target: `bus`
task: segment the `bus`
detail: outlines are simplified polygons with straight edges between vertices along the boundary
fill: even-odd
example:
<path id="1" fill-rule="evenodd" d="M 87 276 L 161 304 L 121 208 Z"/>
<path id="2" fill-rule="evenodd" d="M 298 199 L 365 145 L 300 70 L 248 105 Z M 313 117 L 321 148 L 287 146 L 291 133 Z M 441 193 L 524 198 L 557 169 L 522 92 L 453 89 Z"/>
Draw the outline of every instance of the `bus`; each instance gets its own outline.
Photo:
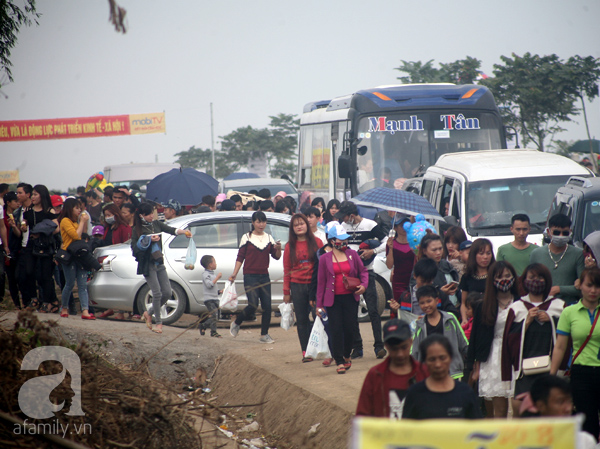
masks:
<path id="1" fill-rule="evenodd" d="M 376 87 L 329 100 L 308 103 L 304 108 L 300 124 L 298 177 L 299 189 L 307 190 L 326 199 L 336 198 L 340 200 L 348 199 L 375 187 L 397 187 L 406 179 L 420 175 L 443 154 L 457 152 L 507 148 L 506 139 L 507 134 L 492 94 L 487 87 L 476 85 L 433 84 L 407 84 Z"/>

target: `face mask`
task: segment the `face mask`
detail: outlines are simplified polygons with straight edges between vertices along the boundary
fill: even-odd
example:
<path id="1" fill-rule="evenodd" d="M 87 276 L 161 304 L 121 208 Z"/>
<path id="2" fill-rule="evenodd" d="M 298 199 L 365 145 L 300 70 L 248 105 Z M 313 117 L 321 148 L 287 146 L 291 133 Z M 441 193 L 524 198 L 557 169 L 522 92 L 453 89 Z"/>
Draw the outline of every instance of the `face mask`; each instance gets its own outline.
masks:
<path id="1" fill-rule="evenodd" d="M 569 240 L 570 240 L 570 236 L 552 236 L 551 239 L 552 245 L 553 243 L 556 247 L 561 248 L 568 244 Z"/>
<path id="2" fill-rule="evenodd" d="M 494 285 L 498 290 L 502 292 L 506 292 L 510 290 L 514 284 L 514 278 L 509 278 L 511 279 L 506 279 L 494 280 Z"/>
<path id="3" fill-rule="evenodd" d="M 333 248 L 334 248 L 340 251 L 344 251 L 345 252 L 348 247 L 348 243 L 345 241 L 341 242 L 343 243 L 332 243 Z"/>
<path id="4" fill-rule="evenodd" d="M 147 221 L 143 216 L 140 216 L 142 224 L 147 225 L 151 223 L 152 222 Z"/>
<path id="5" fill-rule="evenodd" d="M 113 216 L 111 217 L 105 217 L 105 220 L 107 224 L 113 224 L 115 221 L 115 217 Z"/>
<path id="6" fill-rule="evenodd" d="M 543 293 L 546 287 L 545 280 L 541 279 L 525 279 L 523 282 L 524 287 L 532 294 L 537 295 L 539 295 Z"/>

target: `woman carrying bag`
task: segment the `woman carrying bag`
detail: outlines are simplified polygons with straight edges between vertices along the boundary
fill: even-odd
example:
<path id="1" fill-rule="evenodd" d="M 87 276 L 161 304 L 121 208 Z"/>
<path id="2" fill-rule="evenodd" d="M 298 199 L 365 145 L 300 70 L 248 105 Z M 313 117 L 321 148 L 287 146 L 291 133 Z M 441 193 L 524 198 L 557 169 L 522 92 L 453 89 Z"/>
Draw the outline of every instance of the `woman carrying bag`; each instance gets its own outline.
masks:
<path id="1" fill-rule="evenodd" d="M 62 309 L 60 315 L 63 318 L 69 318 L 69 301 L 75 282 L 77 282 L 79 299 L 82 312 L 81 318 L 87 320 L 96 320 L 95 316 L 89 313 L 89 301 L 87 287 L 87 270 L 73 257 L 69 255 L 69 260 L 61 264 L 65 278 L 65 284 L 61 294 L 62 300 Z M 61 251 L 66 252 L 71 245 L 77 241 L 81 241 L 81 236 L 87 228 L 89 218 L 88 214 L 81 214 L 81 210 L 78 199 L 72 198 L 67 198 L 64 203 L 63 208 L 59 217 L 62 242 Z"/>
<path id="2" fill-rule="evenodd" d="M 340 224 L 335 224 L 329 228 L 327 235 L 329 241 L 333 247 L 332 251 L 322 255 L 319 260 L 317 291 L 317 313 L 322 317 L 321 310 L 325 307 L 329 320 L 332 355 L 337 366 L 337 374 L 344 374 L 352 365 L 350 357 L 353 341 L 353 334 L 357 319 L 357 307 L 361 294 L 365 292 L 368 284 L 368 274 L 358 253 L 348 247 L 349 236 Z"/>
<path id="3" fill-rule="evenodd" d="M 573 358 L 571 364 L 571 382 L 573 401 L 577 412 L 584 413 L 586 417 L 581 429 L 591 434 L 598 440 L 600 428 L 598 418 L 600 410 L 600 324 L 598 326 L 600 289 L 600 271 L 598 267 L 584 269 L 579 279 L 579 288 L 582 294 L 582 299 L 577 303 L 566 308 L 559 319 L 557 327 L 557 340 L 552 356 L 551 374 L 556 374 L 561 367 L 561 363 L 569 352 L 569 336 L 572 340 Z"/>
<path id="4" fill-rule="evenodd" d="M 134 221 L 131 244 L 133 254 L 138 263 L 137 274 L 143 275 L 152 292 L 152 304 L 156 325 L 155 333 L 162 333 L 161 307 L 172 297 L 172 291 L 164 263 L 162 250 L 161 233 L 167 233 L 173 235 L 185 234 L 190 239 L 192 235 L 190 231 L 174 228 L 154 219 L 154 209 L 149 203 L 143 203 L 137 208 Z M 148 328 L 152 331 L 152 316 L 144 309 L 143 316 Z"/>

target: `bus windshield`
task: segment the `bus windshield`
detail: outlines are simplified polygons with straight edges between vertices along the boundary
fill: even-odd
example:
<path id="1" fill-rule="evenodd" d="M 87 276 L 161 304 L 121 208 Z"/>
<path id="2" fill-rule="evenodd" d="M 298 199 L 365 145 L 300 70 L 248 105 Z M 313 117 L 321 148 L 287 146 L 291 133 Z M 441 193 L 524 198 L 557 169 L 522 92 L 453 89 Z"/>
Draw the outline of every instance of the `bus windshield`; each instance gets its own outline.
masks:
<path id="1" fill-rule="evenodd" d="M 554 176 L 548 177 L 501 179 L 468 183 L 466 190 L 467 218 L 467 229 L 470 236 L 477 236 L 482 230 L 487 235 L 510 235 L 511 217 L 516 214 L 525 214 L 529 216 L 533 233 L 542 233 L 555 192 L 568 180 L 569 176 Z"/>
<path id="2" fill-rule="evenodd" d="M 394 180 L 414 177 L 420 166 L 427 167 L 435 163 L 441 154 L 463 151 L 471 151 L 503 148 L 500 131 L 502 126 L 499 118 L 492 113 L 469 111 L 463 112 L 438 112 L 394 113 L 364 116 L 360 118 L 356 135 L 358 139 L 358 171 L 357 184 L 359 193 L 375 187 L 394 187 Z"/>

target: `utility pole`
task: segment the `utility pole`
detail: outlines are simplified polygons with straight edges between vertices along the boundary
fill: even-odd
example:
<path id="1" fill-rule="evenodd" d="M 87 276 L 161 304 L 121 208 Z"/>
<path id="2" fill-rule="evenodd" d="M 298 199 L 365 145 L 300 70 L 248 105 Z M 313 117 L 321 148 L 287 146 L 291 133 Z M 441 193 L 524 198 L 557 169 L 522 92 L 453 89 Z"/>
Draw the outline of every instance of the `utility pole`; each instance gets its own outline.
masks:
<path id="1" fill-rule="evenodd" d="M 213 113 L 213 105 L 211 101 L 210 106 L 211 130 L 211 143 L 212 165 L 212 175 L 216 180 L 215 161 L 214 138 L 214 134 Z"/>

